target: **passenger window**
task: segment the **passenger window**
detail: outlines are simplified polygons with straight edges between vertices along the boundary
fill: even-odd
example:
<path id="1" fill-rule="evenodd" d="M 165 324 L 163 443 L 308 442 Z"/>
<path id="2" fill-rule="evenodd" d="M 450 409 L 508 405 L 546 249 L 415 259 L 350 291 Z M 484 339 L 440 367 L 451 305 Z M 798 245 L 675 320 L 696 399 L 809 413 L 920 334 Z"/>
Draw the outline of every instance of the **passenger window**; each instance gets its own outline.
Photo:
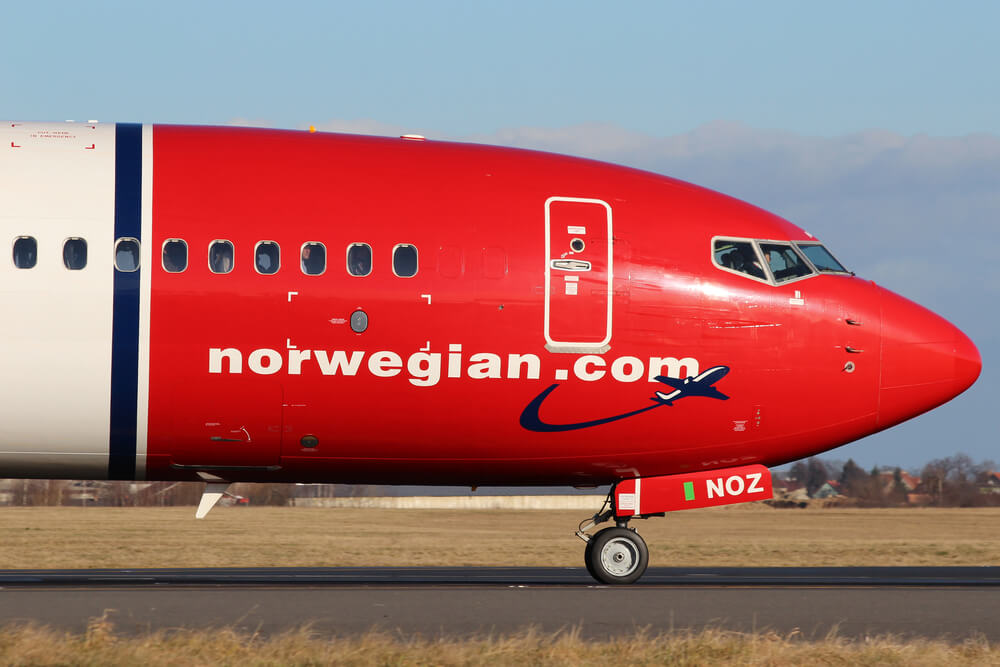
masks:
<path id="1" fill-rule="evenodd" d="M 115 251 L 115 265 L 117 269 L 122 272 L 133 272 L 139 269 L 140 255 L 140 246 L 137 239 L 129 237 L 122 237 L 116 242 Z"/>
<path id="2" fill-rule="evenodd" d="M 366 276 L 370 274 L 372 270 L 372 249 L 368 244 L 362 243 L 353 243 L 348 247 L 347 254 L 347 263 L 348 273 L 353 276 Z"/>
<path id="3" fill-rule="evenodd" d="M 186 242 L 180 239 L 169 239 L 163 243 L 162 258 L 162 263 L 164 270 L 170 273 L 179 273 L 186 270 L 188 261 L 188 247 Z"/>
<path id="4" fill-rule="evenodd" d="M 233 244 L 227 240 L 217 240 L 210 243 L 209 254 L 209 267 L 212 272 L 218 274 L 226 274 L 232 271 L 234 264 L 234 251 Z"/>
<path id="5" fill-rule="evenodd" d="M 795 244 L 819 272 L 828 273 L 850 273 L 839 261 L 838 262 L 823 245 L 817 244 Z"/>
<path id="6" fill-rule="evenodd" d="M 761 280 L 767 280 L 761 261 L 752 243 L 748 241 L 716 240 L 714 246 L 714 259 L 716 264 L 722 267 L 736 272 L 743 273 Z"/>
<path id="7" fill-rule="evenodd" d="M 81 270 L 86 267 L 87 261 L 87 243 L 84 239 L 77 237 L 71 237 L 64 242 L 63 257 L 65 267 L 70 270 Z"/>
<path id="8" fill-rule="evenodd" d="M 278 271 L 280 263 L 280 250 L 278 244 L 272 241 L 260 241 L 255 248 L 255 268 L 259 274 L 270 275 Z"/>
<path id="9" fill-rule="evenodd" d="M 15 267 L 19 269 L 31 269 L 37 264 L 37 242 L 35 238 L 28 236 L 21 236 L 16 239 L 13 246 L 13 259 Z"/>
<path id="10" fill-rule="evenodd" d="M 393 271 L 396 276 L 408 278 L 416 275 L 418 268 L 418 259 L 417 250 L 414 245 L 406 244 L 397 244 L 393 250 Z"/>
<path id="11" fill-rule="evenodd" d="M 813 273 L 802 258 L 793 248 L 791 244 L 763 243 L 759 245 L 776 282 L 783 282 L 795 278 L 806 276 Z"/>
<path id="12" fill-rule="evenodd" d="M 316 242 L 307 242 L 302 246 L 301 253 L 301 268 L 303 273 L 307 275 L 319 275 L 325 272 L 326 264 L 326 256 L 325 247 L 322 243 Z"/>

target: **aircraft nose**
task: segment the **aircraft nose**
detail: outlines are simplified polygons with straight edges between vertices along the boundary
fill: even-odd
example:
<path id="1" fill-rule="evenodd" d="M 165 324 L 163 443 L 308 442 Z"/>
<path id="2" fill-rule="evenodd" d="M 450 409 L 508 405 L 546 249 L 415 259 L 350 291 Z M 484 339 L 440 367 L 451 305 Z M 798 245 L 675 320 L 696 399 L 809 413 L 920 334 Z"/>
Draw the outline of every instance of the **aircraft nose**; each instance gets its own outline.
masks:
<path id="1" fill-rule="evenodd" d="M 940 316 L 890 291 L 880 288 L 882 317 L 882 354 L 878 419 L 879 426 L 884 428 L 916 416 L 941 404 L 960 394 L 975 382 L 981 372 L 981 357 L 975 345 L 962 331 Z"/>

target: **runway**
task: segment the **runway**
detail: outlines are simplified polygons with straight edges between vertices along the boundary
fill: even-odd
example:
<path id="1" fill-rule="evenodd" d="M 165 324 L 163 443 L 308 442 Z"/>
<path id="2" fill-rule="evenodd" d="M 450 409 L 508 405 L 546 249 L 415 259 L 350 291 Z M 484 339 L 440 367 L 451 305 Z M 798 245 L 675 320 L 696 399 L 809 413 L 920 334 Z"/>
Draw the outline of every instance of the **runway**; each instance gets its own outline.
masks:
<path id="1" fill-rule="evenodd" d="M 908 568 L 650 568 L 640 583 L 626 588 L 595 585 L 583 568 L 262 568 L 34 571 L 0 571 L 0 624 L 29 621 L 76 632 L 84 631 L 90 619 L 106 614 L 119 632 L 130 634 L 170 628 L 236 628 L 244 631 L 271 634 L 308 625 L 319 633 L 345 635 L 374 629 L 433 637 L 515 632 L 530 627 L 546 632 L 578 627 L 584 637 L 605 638 L 629 634 L 643 627 L 654 633 L 682 629 L 720 628 L 748 632 L 767 630 L 819 639 L 834 629 L 840 636 L 859 637 L 882 634 L 959 640 L 976 634 L 1000 642 L 1000 567 Z"/>

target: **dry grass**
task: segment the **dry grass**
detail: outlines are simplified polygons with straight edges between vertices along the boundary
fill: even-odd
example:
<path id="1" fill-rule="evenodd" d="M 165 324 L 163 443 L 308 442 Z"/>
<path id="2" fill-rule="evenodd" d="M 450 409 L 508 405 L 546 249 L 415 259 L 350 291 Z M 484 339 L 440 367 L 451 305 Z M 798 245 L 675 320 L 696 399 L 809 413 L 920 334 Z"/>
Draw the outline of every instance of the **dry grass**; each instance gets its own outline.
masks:
<path id="1" fill-rule="evenodd" d="M 195 521 L 192 508 L 39 508 L 0 508 L 0 568 L 198 567 L 225 566 L 579 566 L 584 545 L 571 534 L 585 513 L 540 511 L 327 509 L 299 508 L 215 508 L 206 520 Z M 635 524 L 650 546 L 652 566 L 777 566 L 1000 565 L 1000 509 L 876 509 L 774 510 L 760 505 L 681 512 Z"/>
<path id="2" fill-rule="evenodd" d="M 406 638 L 379 633 L 343 638 L 323 638 L 305 629 L 267 638 L 230 632 L 172 631 L 136 637 L 117 636 L 105 620 L 96 619 L 86 634 L 74 635 L 31 627 L 0 629 L 0 663 L 40 665 L 335 665 L 663 665 L 936 665 L 1000 665 L 1000 649 L 979 638 L 955 645 L 923 640 L 903 642 L 888 636 L 853 642 L 834 636 L 815 642 L 773 634 L 749 635 L 718 630 L 664 635 L 637 634 L 608 641 L 585 641 L 572 631 L 549 635 L 531 631 L 514 635 L 459 639 Z"/>

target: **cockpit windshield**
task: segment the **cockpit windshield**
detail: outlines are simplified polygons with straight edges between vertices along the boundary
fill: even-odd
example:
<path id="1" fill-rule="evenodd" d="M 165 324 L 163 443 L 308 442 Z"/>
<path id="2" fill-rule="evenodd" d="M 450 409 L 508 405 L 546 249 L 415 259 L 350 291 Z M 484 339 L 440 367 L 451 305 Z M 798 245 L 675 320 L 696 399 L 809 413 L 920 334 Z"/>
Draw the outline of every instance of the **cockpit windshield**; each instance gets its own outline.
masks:
<path id="1" fill-rule="evenodd" d="M 796 245 L 819 272 L 826 273 L 850 273 L 839 261 L 838 262 L 823 245 L 810 243 L 796 243 Z"/>
<path id="2" fill-rule="evenodd" d="M 795 251 L 790 243 L 769 243 L 761 242 L 760 247 L 768 266 L 776 282 L 781 282 L 810 275 L 814 272 L 806 263 L 804 259 Z"/>
<path id="3" fill-rule="evenodd" d="M 829 273 L 853 274 L 837 261 L 823 245 L 817 242 L 764 240 L 756 239 L 715 237 L 713 241 L 713 263 L 721 269 L 771 284 L 778 284 Z"/>
<path id="4" fill-rule="evenodd" d="M 720 239 L 715 242 L 714 253 L 715 262 L 719 265 L 730 270 L 746 274 L 766 282 L 767 278 L 762 267 L 762 263 L 751 241 Z"/>

